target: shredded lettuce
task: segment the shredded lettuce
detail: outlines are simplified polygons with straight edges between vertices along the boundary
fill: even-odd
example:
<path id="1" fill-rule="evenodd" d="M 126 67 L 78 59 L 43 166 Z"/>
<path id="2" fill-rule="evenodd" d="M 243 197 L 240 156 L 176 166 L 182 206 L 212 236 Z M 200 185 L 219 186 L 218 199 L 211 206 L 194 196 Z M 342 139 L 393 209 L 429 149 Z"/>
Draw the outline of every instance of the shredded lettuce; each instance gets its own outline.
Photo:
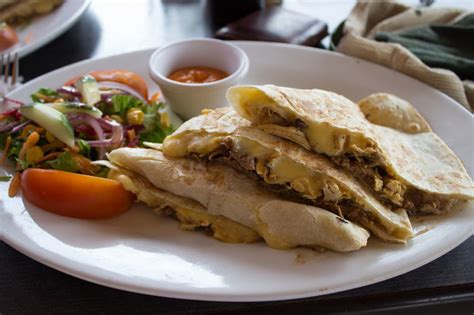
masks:
<path id="1" fill-rule="evenodd" d="M 101 108 L 106 115 L 120 115 L 125 120 L 128 111 L 132 108 L 138 108 L 142 110 L 144 114 L 144 119 L 143 123 L 144 129 L 139 132 L 140 145 L 145 141 L 152 142 L 162 142 L 166 136 L 173 131 L 173 127 L 163 127 L 160 122 L 160 115 L 159 110 L 166 106 L 162 103 L 154 103 L 148 104 L 137 98 L 131 95 L 114 95 L 112 98 L 112 102 L 111 106 Z"/>
<path id="2" fill-rule="evenodd" d="M 55 159 L 46 162 L 47 165 L 52 168 L 56 170 L 59 170 L 69 172 L 75 172 L 79 171 L 79 167 L 73 156 L 70 152 L 66 151 L 67 152 L 62 153 Z"/>
<path id="3" fill-rule="evenodd" d="M 58 96 L 58 92 L 52 89 L 46 88 L 40 88 L 38 91 L 31 95 L 31 99 L 35 102 L 39 102 L 43 103 L 44 101 L 41 97 L 41 95 L 51 97 L 56 97 Z"/>
<path id="4" fill-rule="evenodd" d="M 143 142 L 148 142 L 159 143 L 163 142 L 164 138 L 171 132 L 168 133 L 159 127 L 157 127 L 153 130 L 149 131 L 143 131 L 139 133 L 140 146 L 141 145 L 143 145 Z"/>
<path id="5" fill-rule="evenodd" d="M 91 148 L 89 144 L 84 140 L 80 139 L 78 139 L 77 142 L 78 142 L 78 146 L 80 150 L 80 154 L 90 159 L 91 157 Z"/>
<path id="6" fill-rule="evenodd" d="M 159 110 L 164 107 L 164 103 L 152 103 L 143 108 L 144 114 L 144 120 L 143 124 L 145 129 L 139 133 L 140 145 L 144 142 L 150 142 L 161 143 L 167 135 L 171 134 L 174 129 L 172 126 L 165 128 L 160 122 L 160 117 Z"/>
<path id="7" fill-rule="evenodd" d="M 155 130 L 157 126 L 161 127 L 159 116 L 159 111 L 164 105 L 161 103 L 153 103 L 148 105 L 143 108 L 142 109 L 144 113 L 144 119 L 143 124 L 146 130 L 149 131 Z"/>
<path id="8" fill-rule="evenodd" d="M 35 164 L 25 160 L 23 160 L 16 158 L 17 164 L 20 168 L 21 170 L 25 170 L 29 168 L 33 168 L 35 165 Z"/>
<path id="9" fill-rule="evenodd" d="M 110 109 L 108 114 L 111 115 L 113 114 L 122 116 L 122 118 L 126 118 L 126 115 L 129 109 L 134 108 L 143 108 L 146 104 L 141 100 L 131 95 L 115 95 L 113 96 L 112 97 L 112 105 Z"/>
<path id="10" fill-rule="evenodd" d="M 22 147 L 25 140 L 26 139 L 18 138 L 14 138 L 12 141 L 8 155 L 8 157 L 11 157 L 15 159 L 17 158 L 20 152 Z"/>

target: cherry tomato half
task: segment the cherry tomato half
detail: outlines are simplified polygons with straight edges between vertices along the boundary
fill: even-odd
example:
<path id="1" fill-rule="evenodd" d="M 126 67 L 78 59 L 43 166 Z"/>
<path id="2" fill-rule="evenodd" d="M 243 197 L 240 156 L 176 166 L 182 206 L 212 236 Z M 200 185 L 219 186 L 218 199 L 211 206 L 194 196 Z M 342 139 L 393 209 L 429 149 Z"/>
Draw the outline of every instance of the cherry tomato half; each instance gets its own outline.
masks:
<path id="1" fill-rule="evenodd" d="M 61 215 L 70 217 L 90 219 L 99 219 L 112 217 L 127 211 L 132 205 L 135 199 L 133 194 L 125 190 L 118 181 L 97 177 L 54 170 L 36 169 L 28 169 L 23 172 L 21 181 L 22 193 L 25 198 L 35 205 L 45 210 Z"/>

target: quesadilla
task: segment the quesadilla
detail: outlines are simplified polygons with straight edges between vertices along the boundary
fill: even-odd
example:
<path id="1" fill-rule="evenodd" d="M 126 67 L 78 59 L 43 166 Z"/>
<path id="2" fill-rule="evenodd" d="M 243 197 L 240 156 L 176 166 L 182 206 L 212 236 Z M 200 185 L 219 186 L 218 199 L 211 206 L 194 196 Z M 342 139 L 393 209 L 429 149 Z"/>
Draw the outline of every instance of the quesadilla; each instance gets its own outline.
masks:
<path id="1" fill-rule="evenodd" d="M 351 176 L 335 167 L 326 157 L 312 153 L 293 143 L 268 134 L 250 125 L 248 121 L 240 117 L 229 107 L 209 111 L 186 122 L 163 141 L 162 150 L 165 155 L 175 157 L 194 157 L 225 162 L 257 179 L 270 189 L 278 193 L 285 198 L 325 208 L 368 229 L 383 240 L 404 243 L 412 234 L 411 225 L 405 210 L 392 211 L 383 205 Z"/>
<path id="2" fill-rule="evenodd" d="M 164 204 L 172 208 L 183 206 L 170 198 L 177 195 L 181 200 L 185 199 L 201 212 L 205 212 L 215 217 L 222 217 L 255 231 L 273 248 L 286 249 L 298 246 L 320 246 L 338 251 L 350 251 L 359 249 L 366 245 L 369 234 L 366 230 L 326 210 L 311 206 L 292 202 L 281 199 L 276 195 L 259 187 L 253 180 L 233 169 L 214 161 L 206 162 L 180 158 L 167 158 L 159 151 L 151 149 L 131 148 L 120 148 L 109 153 L 109 160 L 119 167 L 113 176 L 120 180 L 120 167 L 147 180 L 154 188 L 170 193 L 168 196 L 160 195 L 157 202 L 151 201 L 139 193 L 138 198 L 153 205 L 161 202 L 159 198 L 164 199 Z M 124 185 L 125 189 L 140 192 L 145 185 L 125 173 L 122 182 L 130 180 L 133 184 Z M 183 205 L 188 209 L 193 210 L 190 206 Z"/>
<path id="3" fill-rule="evenodd" d="M 393 209 L 402 208 L 408 210 L 412 214 L 437 214 L 447 212 L 464 200 L 474 199 L 474 186 L 461 161 L 437 135 L 429 131 L 413 134 L 369 122 L 357 104 L 338 94 L 321 90 L 304 90 L 265 85 L 263 86 L 237 86 L 228 90 L 227 97 L 238 113 L 266 132 L 292 141 L 307 149 L 329 156 L 331 161 L 347 170 L 366 183 L 377 197 Z"/>
<path id="4" fill-rule="evenodd" d="M 63 3 L 64 0 L 2 0 L 0 3 L 0 21 L 5 22 L 12 25 L 17 25 L 23 23 L 36 16 L 41 15 L 47 14 L 53 10 L 58 6 Z"/>

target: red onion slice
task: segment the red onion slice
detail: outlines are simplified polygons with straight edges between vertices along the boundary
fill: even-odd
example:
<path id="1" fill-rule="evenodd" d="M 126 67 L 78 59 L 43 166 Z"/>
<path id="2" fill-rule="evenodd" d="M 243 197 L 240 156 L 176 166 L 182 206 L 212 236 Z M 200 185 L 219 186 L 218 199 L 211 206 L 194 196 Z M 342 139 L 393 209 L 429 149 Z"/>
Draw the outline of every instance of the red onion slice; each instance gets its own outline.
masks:
<path id="1" fill-rule="evenodd" d="M 86 142 L 92 147 L 97 147 L 99 155 L 99 159 L 103 159 L 105 156 L 105 148 L 108 146 L 117 145 L 121 143 L 123 139 L 123 129 L 122 125 L 114 121 L 101 118 L 97 119 L 85 114 L 67 114 L 68 118 L 73 126 L 75 127 L 81 124 L 87 124 L 93 129 L 97 136 L 97 140 L 90 140 Z M 112 133 L 109 139 L 105 139 L 105 131 Z"/>
<path id="2" fill-rule="evenodd" d="M 33 121 L 30 120 L 28 120 L 14 127 L 11 131 L 11 133 L 15 133 L 21 130 Z"/>
<path id="3" fill-rule="evenodd" d="M 123 138 L 123 129 L 121 124 L 114 122 L 110 125 L 112 125 L 112 133 L 110 138 L 108 139 L 98 140 L 88 141 L 89 145 L 93 147 L 107 146 L 120 144 L 122 142 Z"/>
<path id="4" fill-rule="evenodd" d="M 0 133 L 3 133 L 11 130 L 16 127 L 20 125 L 19 121 L 13 121 L 13 122 L 6 124 L 2 127 L 0 127 Z"/>
<path id="5" fill-rule="evenodd" d="M 94 118 L 88 115 L 84 114 L 70 114 L 72 115 L 68 115 L 68 117 L 70 121 L 73 126 L 76 126 L 80 124 L 84 124 L 84 123 L 90 126 L 94 131 L 98 139 L 97 141 L 104 141 L 105 137 L 104 132 L 98 121 Z M 103 146 L 99 146 L 101 147 L 98 147 L 98 151 L 99 159 L 103 159 L 105 155 L 105 149 Z M 92 146 L 90 143 L 92 141 L 88 141 L 88 143 Z"/>
<path id="6" fill-rule="evenodd" d="M 140 94 L 136 91 L 130 87 L 124 84 L 119 83 L 110 81 L 101 81 L 99 82 L 98 83 L 99 87 L 104 88 L 114 89 L 121 90 L 145 102 L 146 102 L 145 98 Z"/>
<path id="7" fill-rule="evenodd" d="M 64 86 L 62 87 L 57 89 L 56 92 L 64 94 L 79 98 L 81 97 L 81 93 L 74 87 L 70 86 Z"/>
<path id="8" fill-rule="evenodd" d="M 7 97 L 0 97 L 1 104 L 0 105 L 0 112 L 4 113 L 2 114 L 7 114 L 12 111 L 17 109 L 21 106 L 25 104 L 24 103 Z"/>

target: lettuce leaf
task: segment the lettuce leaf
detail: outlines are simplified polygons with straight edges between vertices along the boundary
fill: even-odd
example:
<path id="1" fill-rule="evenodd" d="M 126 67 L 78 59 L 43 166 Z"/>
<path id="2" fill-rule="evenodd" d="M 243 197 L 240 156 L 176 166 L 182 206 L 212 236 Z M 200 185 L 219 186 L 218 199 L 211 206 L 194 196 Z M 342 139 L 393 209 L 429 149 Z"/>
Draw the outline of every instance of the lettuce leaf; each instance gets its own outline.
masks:
<path id="1" fill-rule="evenodd" d="M 91 148 L 89 144 L 84 140 L 80 139 L 78 139 L 77 142 L 78 142 L 78 146 L 80 150 L 80 154 L 90 159 L 91 157 Z"/>
<path id="2" fill-rule="evenodd" d="M 139 133 L 140 145 L 144 142 L 148 142 L 161 143 L 165 137 L 173 132 L 174 128 L 171 126 L 165 128 L 160 122 L 160 115 L 159 110 L 164 107 L 164 103 L 152 103 L 143 108 L 144 114 L 144 120 L 143 124 L 145 129 Z"/>
<path id="3" fill-rule="evenodd" d="M 143 131 L 139 133 L 140 146 L 141 145 L 143 145 L 143 142 L 148 142 L 159 143 L 163 142 L 164 138 L 169 134 L 159 127 L 157 127 L 153 130 L 149 131 Z"/>
<path id="4" fill-rule="evenodd" d="M 57 158 L 46 162 L 44 163 L 46 164 L 53 169 L 58 170 L 69 172 L 75 172 L 79 171 L 79 167 L 73 156 L 70 152 L 67 151 L 57 156 Z"/>
<path id="5" fill-rule="evenodd" d="M 14 138 L 11 143 L 9 152 L 8 153 L 8 157 L 14 158 L 14 159 L 18 158 L 18 156 L 24 143 L 25 139 L 21 138 Z"/>
<path id="6" fill-rule="evenodd" d="M 44 102 L 39 96 L 39 94 L 46 96 L 52 97 L 56 97 L 58 96 L 58 92 L 52 89 L 46 88 L 41 88 L 33 94 L 32 93 L 31 98 L 34 102 L 38 102 L 42 103 Z"/>
<path id="7" fill-rule="evenodd" d="M 144 113 L 144 120 L 143 125 L 147 131 L 152 131 L 156 129 L 158 127 L 162 128 L 162 126 L 160 122 L 160 117 L 159 110 L 165 105 L 161 103 L 152 103 L 142 108 L 141 108 Z"/>
<path id="8" fill-rule="evenodd" d="M 134 108 L 143 108 L 146 104 L 141 100 L 131 95 L 116 95 L 112 96 L 112 105 L 107 114 L 111 115 L 113 114 L 122 116 L 122 118 L 126 118 L 126 115 L 129 109 Z"/>
<path id="9" fill-rule="evenodd" d="M 34 163 L 30 162 L 26 161 L 28 160 L 23 160 L 16 158 L 17 164 L 19 166 L 21 170 L 25 170 L 29 168 L 33 168 L 35 165 Z"/>

